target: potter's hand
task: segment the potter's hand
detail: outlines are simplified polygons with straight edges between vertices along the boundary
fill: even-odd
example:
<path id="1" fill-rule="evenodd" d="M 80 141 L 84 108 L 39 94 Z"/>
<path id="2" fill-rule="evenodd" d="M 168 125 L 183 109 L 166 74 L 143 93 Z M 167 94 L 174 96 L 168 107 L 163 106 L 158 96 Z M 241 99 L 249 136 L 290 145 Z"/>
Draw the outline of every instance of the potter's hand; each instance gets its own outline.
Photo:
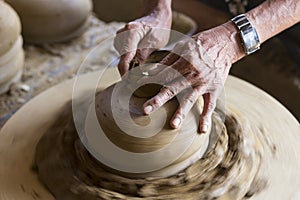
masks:
<path id="1" fill-rule="evenodd" d="M 172 16 L 171 7 L 171 0 L 149 0 L 145 2 L 145 10 L 144 12 L 145 16 L 134 21 L 130 22 L 117 32 L 117 36 L 115 37 L 114 44 L 115 48 L 117 49 L 121 56 L 118 66 L 119 71 L 122 76 L 128 71 L 130 63 L 135 57 L 139 63 L 143 63 L 152 52 L 157 49 L 164 47 L 167 43 L 169 38 L 171 25 Z"/>
<path id="2" fill-rule="evenodd" d="M 203 96 L 204 101 L 204 105 L 200 121 L 199 132 L 206 133 L 211 123 L 211 117 L 216 105 L 217 99 L 227 77 L 232 63 L 238 59 L 243 52 L 237 43 L 238 39 L 237 32 L 234 26 L 230 22 L 213 29 L 195 35 L 191 38 L 184 39 L 178 43 L 170 54 L 160 63 L 166 66 L 158 69 L 155 73 L 155 69 L 149 78 L 143 78 L 138 82 L 141 84 L 150 83 L 151 81 L 164 84 L 164 86 L 158 94 L 143 104 L 145 114 L 150 114 L 176 95 L 181 93 L 182 98 L 179 99 L 180 105 L 171 120 L 170 125 L 174 128 L 178 128 L 186 115 L 200 96 Z"/>

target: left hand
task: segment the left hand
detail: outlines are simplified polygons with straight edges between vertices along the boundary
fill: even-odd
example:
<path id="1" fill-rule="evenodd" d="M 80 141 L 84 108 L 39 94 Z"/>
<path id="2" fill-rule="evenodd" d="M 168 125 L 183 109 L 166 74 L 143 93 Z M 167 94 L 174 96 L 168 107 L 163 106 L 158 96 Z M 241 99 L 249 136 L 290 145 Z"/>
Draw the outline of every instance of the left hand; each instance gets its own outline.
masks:
<path id="1" fill-rule="evenodd" d="M 117 35 L 114 40 L 114 46 L 116 50 L 120 53 L 120 61 L 118 65 L 118 68 L 121 75 L 122 76 L 128 72 L 130 65 L 131 61 L 136 58 L 139 64 L 144 63 L 150 54 L 157 49 L 164 47 L 167 43 L 169 39 L 172 20 L 172 14 L 171 9 L 166 8 L 159 11 L 155 10 L 151 12 L 147 15 L 128 23 L 121 29 L 117 31 Z"/>
<path id="2" fill-rule="evenodd" d="M 170 124 L 174 128 L 179 128 L 185 117 L 199 97 L 203 95 L 204 105 L 200 120 L 199 132 L 203 133 L 207 132 L 211 123 L 211 117 L 216 105 L 217 99 L 223 87 L 232 63 L 238 59 L 241 49 L 234 38 L 236 38 L 236 30 L 230 25 L 226 28 L 226 24 L 195 35 L 191 38 L 186 39 L 177 43 L 173 51 L 162 60 L 161 64 L 167 66 L 156 72 L 154 76 L 141 79 L 139 83 L 155 82 L 164 84 L 164 86 L 158 94 L 146 102 L 143 106 L 144 111 L 147 115 L 156 110 L 179 93 L 183 93 L 183 97 L 179 107 L 172 118 Z"/>

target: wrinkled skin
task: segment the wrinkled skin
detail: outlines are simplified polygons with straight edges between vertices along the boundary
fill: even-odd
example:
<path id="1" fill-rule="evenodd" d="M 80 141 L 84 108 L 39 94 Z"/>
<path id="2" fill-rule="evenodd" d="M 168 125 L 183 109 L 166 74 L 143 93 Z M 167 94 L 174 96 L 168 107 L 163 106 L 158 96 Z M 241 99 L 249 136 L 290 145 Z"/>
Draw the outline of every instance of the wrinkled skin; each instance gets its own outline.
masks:
<path id="1" fill-rule="evenodd" d="M 234 52 L 233 47 L 226 44 L 228 37 L 223 38 L 222 34 L 227 29 L 221 26 L 221 28 L 217 28 L 195 35 L 191 38 L 187 38 L 179 42 L 172 51 L 161 63 L 164 66 L 161 71 L 156 71 L 156 75 L 146 80 L 140 80 L 138 84 L 143 84 L 152 81 L 158 82 L 165 86 L 156 96 L 146 102 L 143 107 L 146 114 L 153 112 L 176 95 L 181 94 L 180 106 L 169 124 L 174 128 L 178 128 L 186 115 L 200 96 L 204 97 L 204 107 L 200 121 L 199 131 L 205 133 L 209 128 L 211 121 L 211 115 L 216 106 L 216 101 L 227 77 L 232 61 L 232 57 L 228 56 L 228 51 Z M 127 73 L 133 60 L 139 64 L 143 63 L 154 50 L 164 47 L 167 43 L 170 35 L 171 19 L 172 19 L 170 2 L 164 1 L 157 0 L 153 1 L 143 1 L 147 4 L 144 17 L 138 19 L 125 25 L 126 26 L 118 31 L 114 43 L 115 47 L 121 55 L 118 67 L 119 71 L 122 76 Z"/>
<path id="2" fill-rule="evenodd" d="M 211 116 L 216 106 L 216 102 L 219 95 L 222 90 L 230 68 L 232 63 L 236 58 L 237 51 L 231 40 L 235 39 L 236 32 L 233 24 L 227 24 L 198 34 L 191 37 L 187 37 L 177 43 L 172 52 L 163 59 L 161 63 L 164 67 L 159 67 L 150 72 L 151 76 L 147 76 L 139 80 L 138 84 L 142 85 L 151 82 L 159 83 L 164 86 L 158 94 L 149 100 L 143 105 L 144 111 L 147 115 L 155 111 L 165 103 L 176 95 L 180 96 L 180 105 L 171 120 L 170 125 L 174 128 L 179 128 L 186 115 L 199 97 L 203 96 L 204 102 L 204 106 L 200 120 L 199 132 L 203 133 L 207 132 L 211 123 Z M 146 52 L 147 55 L 154 48 L 147 49 L 144 48 L 136 50 L 137 53 L 130 51 L 122 56 L 124 60 L 119 62 L 119 68 L 122 75 L 123 66 L 128 71 L 128 66 L 133 57 L 139 54 L 139 52 Z M 157 38 L 164 38 L 165 33 L 159 29 L 151 28 L 152 33 L 157 33 Z M 130 31 L 127 38 L 128 40 L 141 35 L 140 29 L 132 32 L 137 33 L 132 35 Z M 153 46 L 163 43 L 156 42 L 159 40 L 148 40 L 148 46 Z M 137 47 L 133 46 L 129 46 L 124 45 L 123 51 L 128 52 L 128 49 L 133 49 Z M 120 41 L 116 40 L 115 44 Z"/>
<path id="3" fill-rule="evenodd" d="M 156 70 L 155 75 L 139 81 L 140 84 L 153 81 L 163 83 L 164 86 L 158 94 L 146 102 L 143 107 L 146 114 L 153 112 L 174 96 L 182 93 L 179 107 L 171 120 L 170 125 L 174 128 L 178 128 L 187 113 L 191 108 L 199 97 L 203 96 L 204 102 L 204 106 L 200 120 L 199 131 L 203 133 L 207 132 L 211 123 L 211 115 L 216 106 L 216 102 L 222 88 L 230 70 L 231 64 L 245 56 L 240 37 L 238 35 L 238 31 L 231 21 L 193 36 L 192 39 L 186 39 L 178 43 L 170 54 L 161 62 L 165 67 L 161 70 Z M 141 64 L 145 59 L 153 50 L 161 47 L 167 43 L 168 34 L 164 31 L 155 31 L 154 27 L 163 28 L 170 27 L 170 19 L 162 14 L 170 11 L 170 4 L 167 4 L 157 11 L 126 25 L 119 33 L 128 30 L 130 34 L 120 39 L 117 37 L 115 45 L 122 56 L 118 67 L 122 76 L 128 71 L 130 62 L 135 57 Z M 251 23 L 256 29 L 261 43 L 300 21 L 300 4 L 299 0 L 268 0 L 256 8 L 245 14 Z M 170 2 L 169 0 L 145 0 L 144 3 L 156 4 Z M 140 50 L 135 51 L 138 47 Z"/>
<path id="4" fill-rule="evenodd" d="M 128 23 L 121 29 L 117 33 L 114 43 L 115 48 L 117 49 L 121 56 L 118 66 L 119 71 L 122 76 L 128 71 L 129 67 L 131 61 L 135 58 L 140 64 L 144 62 L 147 58 L 153 51 L 163 47 L 166 45 L 169 39 L 172 17 L 171 11 L 166 11 L 154 10 L 147 15 L 134 21 Z"/>
<path id="5" fill-rule="evenodd" d="M 221 36 L 223 32 L 227 35 L 227 28 L 221 26 L 221 27 L 197 34 L 191 38 L 187 38 L 179 42 L 168 56 L 164 58 L 161 64 L 166 66 L 159 71 L 156 71 L 154 76 L 142 78 L 145 80 L 140 80 L 139 83 L 156 82 L 163 83 L 164 86 L 160 92 L 155 96 L 147 101 L 144 105 L 144 113 L 149 114 L 157 109 L 169 100 L 180 93 L 182 93 L 180 100 L 180 105 L 171 120 L 170 125 L 174 128 L 180 127 L 181 123 L 196 101 L 199 97 L 203 96 L 204 101 L 204 105 L 200 121 L 199 132 L 203 133 L 207 132 L 211 123 L 211 116 L 216 106 L 217 98 L 222 90 L 230 68 L 234 58 L 235 51 L 234 47 L 229 45 L 230 38 Z"/>
<path id="6" fill-rule="evenodd" d="M 156 74 L 152 77 L 148 77 L 139 81 L 139 84 L 145 84 L 150 81 L 158 82 L 165 86 L 162 89 L 157 95 L 146 102 L 143 107 L 146 114 L 153 112 L 176 95 L 181 94 L 180 105 L 170 123 L 171 127 L 175 128 L 179 128 L 186 115 L 199 97 L 203 96 L 204 102 L 204 106 L 199 124 L 199 132 L 203 133 L 207 132 L 211 123 L 211 116 L 216 106 L 216 102 L 219 95 L 223 88 L 224 83 L 227 77 L 236 52 L 235 46 L 229 45 L 231 41 L 229 37 L 233 37 L 232 34 L 236 32 L 235 27 L 228 25 L 231 29 L 229 32 L 227 27 L 221 26 L 215 28 L 195 35 L 192 38 L 188 37 L 177 43 L 172 52 L 160 63 L 165 66 L 161 68 L 162 70 L 151 72 Z M 119 52 L 121 56 L 118 68 L 121 75 L 125 75 L 129 71 L 130 62 L 135 59 L 142 64 L 145 60 L 153 51 L 162 47 L 168 42 L 170 32 L 171 18 L 167 20 L 165 14 L 162 15 L 157 12 L 152 12 L 151 14 L 136 20 L 125 25 L 125 27 L 119 30 L 114 42 L 114 46 Z"/>

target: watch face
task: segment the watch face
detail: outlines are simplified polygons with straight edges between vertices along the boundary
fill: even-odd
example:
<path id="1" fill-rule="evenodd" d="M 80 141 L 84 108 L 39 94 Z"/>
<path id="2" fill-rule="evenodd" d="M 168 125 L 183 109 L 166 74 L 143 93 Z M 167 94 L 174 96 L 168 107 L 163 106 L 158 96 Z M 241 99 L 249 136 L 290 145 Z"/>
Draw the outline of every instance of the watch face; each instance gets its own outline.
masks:
<path id="1" fill-rule="evenodd" d="M 256 31 L 253 27 L 249 27 L 251 28 L 244 30 L 246 31 L 241 32 L 241 36 L 242 36 L 244 42 L 244 46 L 247 54 L 253 53 L 254 52 L 260 48 L 260 45 L 258 35 Z"/>
<path id="2" fill-rule="evenodd" d="M 242 14 L 237 16 L 232 19 L 232 22 L 234 22 L 238 29 L 239 29 L 241 38 L 244 44 L 243 45 L 245 52 L 248 55 L 260 49 L 260 44 L 258 35 L 255 28 L 253 27 L 252 26 L 250 22 L 246 17 L 244 14 Z"/>

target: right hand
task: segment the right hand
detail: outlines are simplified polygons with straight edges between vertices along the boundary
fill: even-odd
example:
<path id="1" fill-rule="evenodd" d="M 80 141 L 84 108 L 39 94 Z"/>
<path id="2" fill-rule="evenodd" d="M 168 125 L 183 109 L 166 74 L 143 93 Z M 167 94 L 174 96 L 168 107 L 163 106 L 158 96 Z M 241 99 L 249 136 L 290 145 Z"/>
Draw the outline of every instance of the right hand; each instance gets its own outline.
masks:
<path id="1" fill-rule="evenodd" d="M 155 111 L 175 96 L 179 97 L 179 104 L 178 108 L 170 122 L 171 127 L 175 128 L 179 128 L 185 117 L 196 102 L 199 97 L 203 97 L 204 103 L 202 112 L 199 123 L 199 133 L 206 133 L 211 125 L 211 117 L 216 106 L 218 97 L 222 90 L 232 64 L 245 55 L 241 43 L 236 27 L 232 22 L 228 22 L 219 26 L 199 33 L 189 38 L 185 38 L 177 43 L 170 54 L 165 57 L 161 62 L 162 66 L 156 70 L 151 72 L 151 76 L 145 76 L 136 83 L 143 85 L 149 83 L 159 83 L 163 86 L 157 94 L 144 103 L 143 107 L 145 114 L 149 114 Z M 176 95 L 181 94 L 180 97 Z"/>
<path id="2" fill-rule="evenodd" d="M 128 23 L 121 29 L 117 31 L 117 35 L 114 41 L 114 45 L 116 49 L 121 55 L 120 60 L 118 67 L 119 71 L 122 76 L 128 72 L 130 63 L 135 57 L 139 64 L 143 63 L 152 52 L 160 48 L 164 47 L 167 43 L 169 39 L 172 20 L 172 16 L 171 11 L 162 10 L 160 11 L 155 11 L 143 17 Z"/>

